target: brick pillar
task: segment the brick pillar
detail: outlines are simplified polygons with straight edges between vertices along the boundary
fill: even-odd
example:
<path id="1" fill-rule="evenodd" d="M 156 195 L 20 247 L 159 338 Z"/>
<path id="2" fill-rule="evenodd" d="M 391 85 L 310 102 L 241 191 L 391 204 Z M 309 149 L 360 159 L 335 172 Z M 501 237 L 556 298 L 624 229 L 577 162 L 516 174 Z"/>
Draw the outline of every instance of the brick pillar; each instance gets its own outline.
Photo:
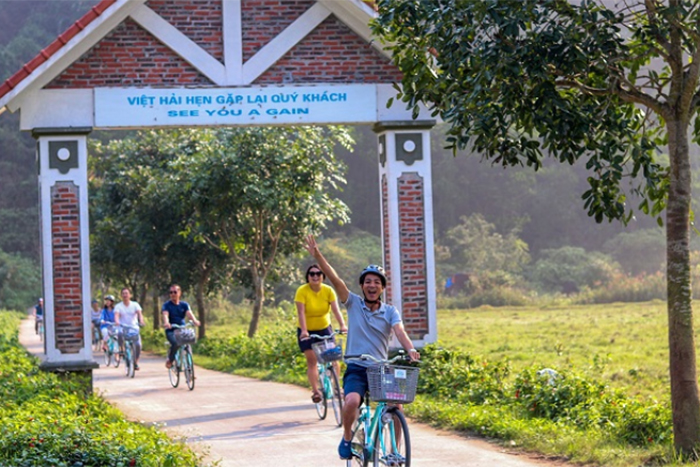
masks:
<path id="1" fill-rule="evenodd" d="M 99 367 L 93 360 L 90 335 L 90 276 L 89 253 L 87 153 L 87 135 L 91 129 L 34 129 L 33 134 L 37 141 L 37 152 L 39 175 L 43 284 L 46 329 L 45 350 L 46 357 L 41 366 L 44 370 L 71 373 L 81 373 L 80 378 L 91 382 L 92 369 Z"/>
<path id="2" fill-rule="evenodd" d="M 436 290 L 434 256 L 434 239 L 432 205 L 432 184 L 430 146 L 430 130 L 435 122 L 415 121 L 401 122 L 380 122 L 375 125 L 374 130 L 378 135 L 383 249 L 384 253 L 384 264 L 389 280 L 386 292 L 386 301 L 400 308 L 405 328 L 416 346 L 420 346 L 437 341 L 436 314 Z"/>

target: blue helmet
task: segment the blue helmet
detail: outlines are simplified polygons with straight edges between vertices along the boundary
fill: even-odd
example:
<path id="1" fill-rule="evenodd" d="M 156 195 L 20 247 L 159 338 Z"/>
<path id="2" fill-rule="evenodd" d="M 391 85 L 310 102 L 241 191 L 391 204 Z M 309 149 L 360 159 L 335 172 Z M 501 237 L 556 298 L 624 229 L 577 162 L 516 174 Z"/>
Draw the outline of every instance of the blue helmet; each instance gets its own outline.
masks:
<path id="1" fill-rule="evenodd" d="M 359 284 L 362 285 L 364 280 L 365 276 L 370 273 L 379 276 L 382 283 L 382 288 L 386 288 L 387 279 L 386 274 L 384 270 L 381 266 L 372 264 L 366 267 L 362 272 L 359 278 Z"/>

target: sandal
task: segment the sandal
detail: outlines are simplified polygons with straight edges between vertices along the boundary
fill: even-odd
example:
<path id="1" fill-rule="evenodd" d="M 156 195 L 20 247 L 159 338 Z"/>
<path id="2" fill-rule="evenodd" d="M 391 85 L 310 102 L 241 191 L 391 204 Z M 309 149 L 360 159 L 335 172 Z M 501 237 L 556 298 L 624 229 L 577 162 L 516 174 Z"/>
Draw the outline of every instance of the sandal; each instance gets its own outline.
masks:
<path id="1" fill-rule="evenodd" d="M 312 397 L 312 401 L 317 404 L 318 403 L 319 403 L 323 400 L 323 396 L 320 390 L 317 390 L 313 392 Z"/>

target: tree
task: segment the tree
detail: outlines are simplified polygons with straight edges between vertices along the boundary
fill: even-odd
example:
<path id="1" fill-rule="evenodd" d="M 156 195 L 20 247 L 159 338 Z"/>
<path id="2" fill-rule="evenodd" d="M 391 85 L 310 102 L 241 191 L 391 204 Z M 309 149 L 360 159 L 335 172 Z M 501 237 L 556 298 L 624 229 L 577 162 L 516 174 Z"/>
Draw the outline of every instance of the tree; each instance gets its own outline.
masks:
<path id="1" fill-rule="evenodd" d="M 568 164 L 583 158 L 590 173 L 588 190 L 583 193 L 584 206 L 598 223 L 606 219 L 630 220 L 633 210 L 626 203 L 632 194 L 640 198 L 639 210 L 658 217 L 665 208 L 671 393 L 675 448 L 681 453 L 695 456 L 700 442 L 700 417 L 691 297 L 689 234 L 691 194 L 690 138 L 700 139 L 700 119 L 697 112 L 700 101 L 700 3 L 688 0 L 628 0 L 615 9 L 593 0 L 569 3 L 565 0 L 378 0 L 379 15 L 372 28 L 393 54 L 393 61 L 403 73 L 400 98 L 417 114 L 417 103 L 424 102 L 449 125 L 448 145 L 454 149 L 472 146 L 485 157 L 505 167 L 519 165 L 539 168 L 546 154 Z M 657 154 L 667 144 L 669 162 L 664 166 Z"/>
<path id="2" fill-rule="evenodd" d="M 199 142 L 199 134 L 196 130 L 184 131 L 144 131 L 120 140 L 115 140 L 106 145 L 95 143 L 92 152 L 97 157 L 91 158 L 91 257 L 94 271 L 110 281 L 127 285 L 139 293 L 139 299 L 143 300 L 149 287 L 154 290 L 153 322 L 154 330 L 160 325 L 160 310 L 157 297 L 171 282 L 176 282 L 185 290 L 194 290 L 201 324 L 199 331 L 200 338 L 206 335 L 206 313 L 204 296 L 221 285 L 226 269 L 226 256 L 216 249 L 183 235 L 192 214 L 189 201 L 180 197 L 181 191 L 178 187 L 187 180 L 188 174 L 175 172 L 171 163 L 181 156 L 186 157 L 194 152 Z"/>
<path id="3" fill-rule="evenodd" d="M 528 246 L 519 238 L 517 229 L 510 232 L 504 236 L 497 232 L 494 225 L 486 221 L 481 213 L 470 216 L 461 216 L 459 224 L 447 231 L 443 243 L 440 247 L 444 248 L 446 271 L 447 275 L 468 271 L 484 282 L 492 282 L 498 277 L 498 282 L 512 282 L 522 274 L 524 266 L 529 262 Z"/>
<path id="4" fill-rule="evenodd" d="M 281 257 L 296 253 L 301 249 L 305 233 L 322 231 L 331 220 L 347 221 L 348 212 L 344 203 L 328 194 L 330 189 L 337 189 L 344 180 L 342 176 L 344 167 L 334 156 L 334 146 L 339 145 L 349 149 L 352 141 L 346 129 L 341 127 L 298 127 L 292 128 L 275 127 L 209 130 L 202 132 L 198 151 L 190 156 L 179 158 L 176 165 L 179 173 L 188 174 L 180 185 L 183 191 L 180 198 L 190 200 L 194 209 L 188 232 L 226 253 L 235 262 L 234 267 L 248 271 L 254 292 L 253 312 L 248 331 L 250 338 L 256 333 L 265 298 L 266 279 Z"/>

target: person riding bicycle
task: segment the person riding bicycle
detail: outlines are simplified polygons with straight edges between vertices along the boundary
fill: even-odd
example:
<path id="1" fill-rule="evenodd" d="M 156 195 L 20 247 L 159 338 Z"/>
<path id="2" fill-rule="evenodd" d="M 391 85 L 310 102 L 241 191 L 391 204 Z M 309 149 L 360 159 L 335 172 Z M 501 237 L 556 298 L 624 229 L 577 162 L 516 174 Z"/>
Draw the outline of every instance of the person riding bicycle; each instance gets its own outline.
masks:
<path id="1" fill-rule="evenodd" d="M 383 268 L 376 265 L 369 265 L 360 273 L 359 282 L 363 296 L 350 292 L 346 284 L 337 274 L 321 253 L 313 234 L 306 237 L 306 248 L 316 260 L 323 272 L 333 285 L 340 300 L 347 308 L 349 330 L 346 345 L 346 354 L 351 355 L 367 354 L 379 359 L 387 359 L 392 331 L 413 362 L 420 359 L 420 354 L 414 347 L 404 328 L 400 313 L 397 308 L 381 301 L 381 296 L 387 285 L 387 279 Z M 341 459 L 350 459 L 352 455 L 351 448 L 352 428 L 365 393 L 368 391 L 367 366 L 372 363 L 360 361 L 348 363 L 343 379 L 345 398 L 343 409 L 343 436 L 338 448 L 338 453 Z"/>
<path id="2" fill-rule="evenodd" d="M 39 298 L 37 304 L 34 308 L 33 315 L 35 319 L 35 333 L 39 335 L 39 323 L 43 321 L 44 314 L 43 305 L 43 298 Z"/>
<path id="3" fill-rule="evenodd" d="M 112 295 L 106 295 L 104 298 L 104 306 L 101 312 L 100 321 L 100 329 L 102 337 L 103 343 L 102 347 L 103 351 L 107 351 L 107 342 L 109 338 L 109 330 L 111 325 L 115 323 L 114 311 L 114 307 L 115 297 Z"/>
<path id="4" fill-rule="evenodd" d="M 135 328 L 138 333 L 138 327 L 145 325 L 141 307 L 136 301 L 132 301 L 130 289 L 125 287 L 121 291 L 122 302 L 116 305 L 114 311 L 115 325 L 124 325 Z M 139 370 L 138 363 L 142 346 L 140 334 L 134 344 L 134 370 Z M 123 337 L 125 333 L 130 331 L 124 329 L 121 334 L 120 344 L 122 344 Z"/>
<path id="5" fill-rule="evenodd" d="M 188 303 L 184 301 L 180 300 L 181 294 L 181 287 L 175 283 L 169 287 L 169 292 L 170 300 L 166 301 L 162 307 L 163 325 L 165 329 L 165 334 L 170 346 L 167 360 L 165 365 L 168 369 L 172 367 L 176 352 L 179 347 L 175 338 L 175 329 L 172 328 L 172 324 L 181 326 L 185 325 L 187 319 L 191 320 L 197 327 L 201 324 L 195 317 Z"/>
<path id="6" fill-rule="evenodd" d="M 306 271 L 306 283 L 298 288 L 295 295 L 295 301 L 298 318 L 297 339 L 300 350 L 305 356 L 307 367 L 307 377 L 312 389 L 312 402 L 317 403 L 322 402 L 323 396 L 318 378 L 317 359 L 311 345 L 322 340 L 318 338 L 311 338 L 310 334 L 326 336 L 332 335 L 333 331 L 330 316 L 331 310 L 338 323 L 341 333 L 347 332 L 347 328 L 338 307 L 336 295 L 331 287 L 322 283 L 325 277 L 318 264 L 312 264 Z"/>

